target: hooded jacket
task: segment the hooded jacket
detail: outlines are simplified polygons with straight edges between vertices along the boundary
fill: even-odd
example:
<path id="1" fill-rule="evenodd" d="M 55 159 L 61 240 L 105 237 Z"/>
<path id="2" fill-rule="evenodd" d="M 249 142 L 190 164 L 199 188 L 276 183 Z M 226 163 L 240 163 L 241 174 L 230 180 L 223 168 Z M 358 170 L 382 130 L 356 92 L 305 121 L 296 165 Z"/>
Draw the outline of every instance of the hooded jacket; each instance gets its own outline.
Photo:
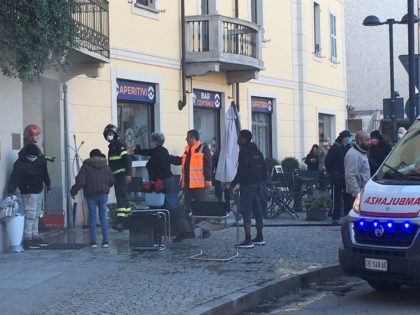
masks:
<path id="1" fill-rule="evenodd" d="M 14 194 L 18 186 L 21 194 L 38 194 L 43 191 L 44 183 L 48 188 L 51 185 L 50 178 L 48 173 L 46 160 L 43 156 L 39 156 L 33 161 L 28 160 L 25 154 L 24 155 L 22 151 L 19 156 L 13 167 L 12 173 L 9 180 L 8 185 L 8 194 Z"/>
<path id="2" fill-rule="evenodd" d="M 82 187 L 85 197 L 92 197 L 98 195 L 109 194 L 111 188 L 114 184 L 114 178 L 111 170 L 107 163 L 106 158 L 100 157 L 93 157 L 84 161 L 79 173 L 76 177 L 76 182 L 71 188 L 70 192 L 72 196 L 75 196 Z"/>
<path id="3" fill-rule="evenodd" d="M 342 140 L 338 138 L 332 146 L 328 152 L 325 159 L 325 166 L 330 177 L 332 182 L 340 182 L 345 180 L 344 163 L 344 158 L 346 154 L 350 147 L 349 145 L 344 147 L 338 142 Z"/>

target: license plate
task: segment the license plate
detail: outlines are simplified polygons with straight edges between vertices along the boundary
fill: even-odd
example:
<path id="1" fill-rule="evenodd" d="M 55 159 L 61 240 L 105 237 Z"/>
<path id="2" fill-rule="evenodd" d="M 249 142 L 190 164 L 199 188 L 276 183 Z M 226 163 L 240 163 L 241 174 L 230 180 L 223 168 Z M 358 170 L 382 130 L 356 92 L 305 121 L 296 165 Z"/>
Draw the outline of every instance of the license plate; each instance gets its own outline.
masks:
<path id="1" fill-rule="evenodd" d="M 380 271 L 388 271 L 388 265 L 387 260 L 378 259 L 366 258 L 365 259 L 365 267 L 367 270 Z"/>

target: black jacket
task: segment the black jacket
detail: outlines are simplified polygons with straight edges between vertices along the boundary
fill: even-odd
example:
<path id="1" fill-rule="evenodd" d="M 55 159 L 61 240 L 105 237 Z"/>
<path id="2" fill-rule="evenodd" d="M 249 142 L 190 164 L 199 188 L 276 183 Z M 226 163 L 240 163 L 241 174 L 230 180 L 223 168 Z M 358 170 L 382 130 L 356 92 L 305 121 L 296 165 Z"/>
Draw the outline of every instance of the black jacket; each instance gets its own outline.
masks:
<path id="1" fill-rule="evenodd" d="M 251 142 L 251 143 L 240 145 L 240 149 L 238 159 L 238 166 L 237 173 L 231 184 L 233 186 L 239 183 L 241 186 L 248 185 L 260 184 L 261 181 L 254 177 L 251 172 L 251 161 L 253 152 L 258 149 L 255 143 Z"/>
<path id="2" fill-rule="evenodd" d="M 379 140 L 377 144 L 378 145 L 373 145 L 370 147 L 369 154 L 369 163 L 370 167 L 371 175 L 375 174 L 379 167 L 382 163 L 388 154 L 391 152 L 392 148 L 385 140 Z"/>
<path id="3" fill-rule="evenodd" d="M 76 178 L 76 182 L 71 188 L 70 194 L 74 197 L 80 189 L 83 188 L 83 192 L 85 197 L 92 197 L 98 195 L 108 194 L 110 191 L 110 187 L 114 186 L 114 178 L 110 168 L 107 163 L 107 160 L 104 158 L 98 157 L 94 157 L 88 159 L 84 161 L 82 166 Z"/>
<path id="4" fill-rule="evenodd" d="M 319 157 L 316 155 L 312 153 L 310 153 L 305 157 L 304 161 L 307 166 L 309 171 L 318 171 L 319 169 Z M 311 161 L 311 159 L 315 159 L 315 162 Z"/>
<path id="5" fill-rule="evenodd" d="M 128 154 L 126 144 L 119 139 L 115 139 L 109 144 L 108 149 L 109 147 L 108 155 L 109 165 L 114 175 L 114 176 L 118 174 L 123 174 L 127 176 L 132 176 L 132 162 L 131 158 Z"/>
<path id="6" fill-rule="evenodd" d="M 330 177 L 332 182 L 341 181 L 345 182 L 344 159 L 345 155 L 351 146 L 350 145 L 343 147 L 339 142 L 335 142 L 331 147 L 326 156 L 325 161 L 325 166 Z"/>
<path id="7" fill-rule="evenodd" d="M 148 172 L 150 180 L 154 181 L 157 179 L 161 179 L 161 180 L 169 178 L 173 176 L 173 173 L 171 172 L 170 157 L 167 149 L 160 145 L 152 149 L 136 149 L 134 153 L 145 156 L 150 156 L 150 158 L 146 165 Z"/>
<path id="8" fill-rule="evenodd" d="M 43 156 L 39 156 L 36 160 L 32 162 L 28 160 L 24 154 L 20 154 L 18 160 L 14 164 L 12 172 L 8 184 L 8 194 L 14 194 L 18 186 L 20 191 L 23 194 L 38 194 L 43 191 L 44 183 L 48 188 L 51 185 L 50 178 L 48 173 L 46 160 Z"/>

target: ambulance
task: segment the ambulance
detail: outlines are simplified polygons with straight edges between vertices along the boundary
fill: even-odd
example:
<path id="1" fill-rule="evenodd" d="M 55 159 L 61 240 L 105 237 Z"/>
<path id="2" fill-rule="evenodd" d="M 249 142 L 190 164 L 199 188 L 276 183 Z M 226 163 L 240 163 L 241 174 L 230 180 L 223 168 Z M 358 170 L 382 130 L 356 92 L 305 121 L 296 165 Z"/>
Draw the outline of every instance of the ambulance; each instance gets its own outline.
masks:
<path id="1" fill-rule="evenodd" d="M 420 286 L 420 124 L 420 115 L 383 163 L 375 175 L 369 180 L 364 189 L 357 197 L 354 203 L 353 208 L 345 219 L 341 228 L 342 240 L 339 250 L 339 262 L 345 274 L 358 277 L 366 280 L 370 286 L 377 290 L 393 290 L 399 288 L 403 285 Z"/>

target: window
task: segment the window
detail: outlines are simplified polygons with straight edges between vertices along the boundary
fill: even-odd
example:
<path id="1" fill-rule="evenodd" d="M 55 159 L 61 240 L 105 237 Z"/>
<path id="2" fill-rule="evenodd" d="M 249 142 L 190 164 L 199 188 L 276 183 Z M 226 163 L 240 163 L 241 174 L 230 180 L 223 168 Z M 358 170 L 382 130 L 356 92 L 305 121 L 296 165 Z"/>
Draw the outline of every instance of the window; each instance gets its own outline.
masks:
<path id="1" fill-rule="evenodd" d="M 271 115 L 263 113 L 252 113 L 252 126 L 253 140 L 263 154 L 264 158 L 272 157 L 271 146 L 271 133 L 272 135 L 271 128 Z"/>
<path id="2" fill-rule="evenodd" d="M 318 56 L 321 56 L 321 41 L 320 22 L 320 6 L 318 3 L 314 2 L 314 23 L 313 27 L 314 45 L 314 54 Z"/>
<path id="3" fill-rule="evenodd" d="M 252 119 L 252 126 L 253 140 L 263 154 L 265 158 L 272 157 L 272 118 L 273 106 L 274 100 L 270 98 L 260 97 L 251 97 Z"/>
<path id="4" fill-rule="evenodd" d="M 249 0 L 250 2 L 250 21 L 258 25 L 263 26 L 263 1 L 261 0 Z"/>
<path id="5" fill-rule="evenodd" d="M 322 114 L 318 114 L 319 135 L 319 142 L 320 144 L 329 139 L 331 141 L 333 133 L 333 126 L 334 116 L 332 115 Z"/>
<path id="6" fill-rule="evenodd" d="M 141 7 L 149 9 L 153 11 L 157 11 L 157 9 L 156 0 L 136 0 L 135 5 L 137 7 Z"/>
<path id="7" fill-rule="evenodd" d="M 204 15 L 208 15 L 209 13 L 209 0 L 201 0 L 200 3 L 200 10 L 199 14 Z"/>
<path id="8" fill-rule="evenodd" d="M 194 108 L 194 128 L 199 131 L 200 137 L 200 141 L 207 144 L 212 154 L 214 154 L 219 147 L 219 143 L 220 133 L 219 134 L 220 126 L 220 120 L 219 111 L 210 109 L 200 108 Z"/>
<path id="9" fill-rule="evenodd" d="M 337 61 L 337 42 L 336 23 L 336 17 L 334 14 L 330 13 L 330 59 L 333 61 Z"/>
<path id="10" fill-rule="evenodd" d="M 119 134 L 122 139 L 127 145 L 128 149 L 133 149 L 138 144 L 143 148 L 149 148 L 149 142 L 150 136 L 154 128 L 153 121 L 154 123 L 153 113 L 154 105 L 152 104 L 129 102 L 124 102 L 118 101 L 117 106 L 117 114 Z"/>

